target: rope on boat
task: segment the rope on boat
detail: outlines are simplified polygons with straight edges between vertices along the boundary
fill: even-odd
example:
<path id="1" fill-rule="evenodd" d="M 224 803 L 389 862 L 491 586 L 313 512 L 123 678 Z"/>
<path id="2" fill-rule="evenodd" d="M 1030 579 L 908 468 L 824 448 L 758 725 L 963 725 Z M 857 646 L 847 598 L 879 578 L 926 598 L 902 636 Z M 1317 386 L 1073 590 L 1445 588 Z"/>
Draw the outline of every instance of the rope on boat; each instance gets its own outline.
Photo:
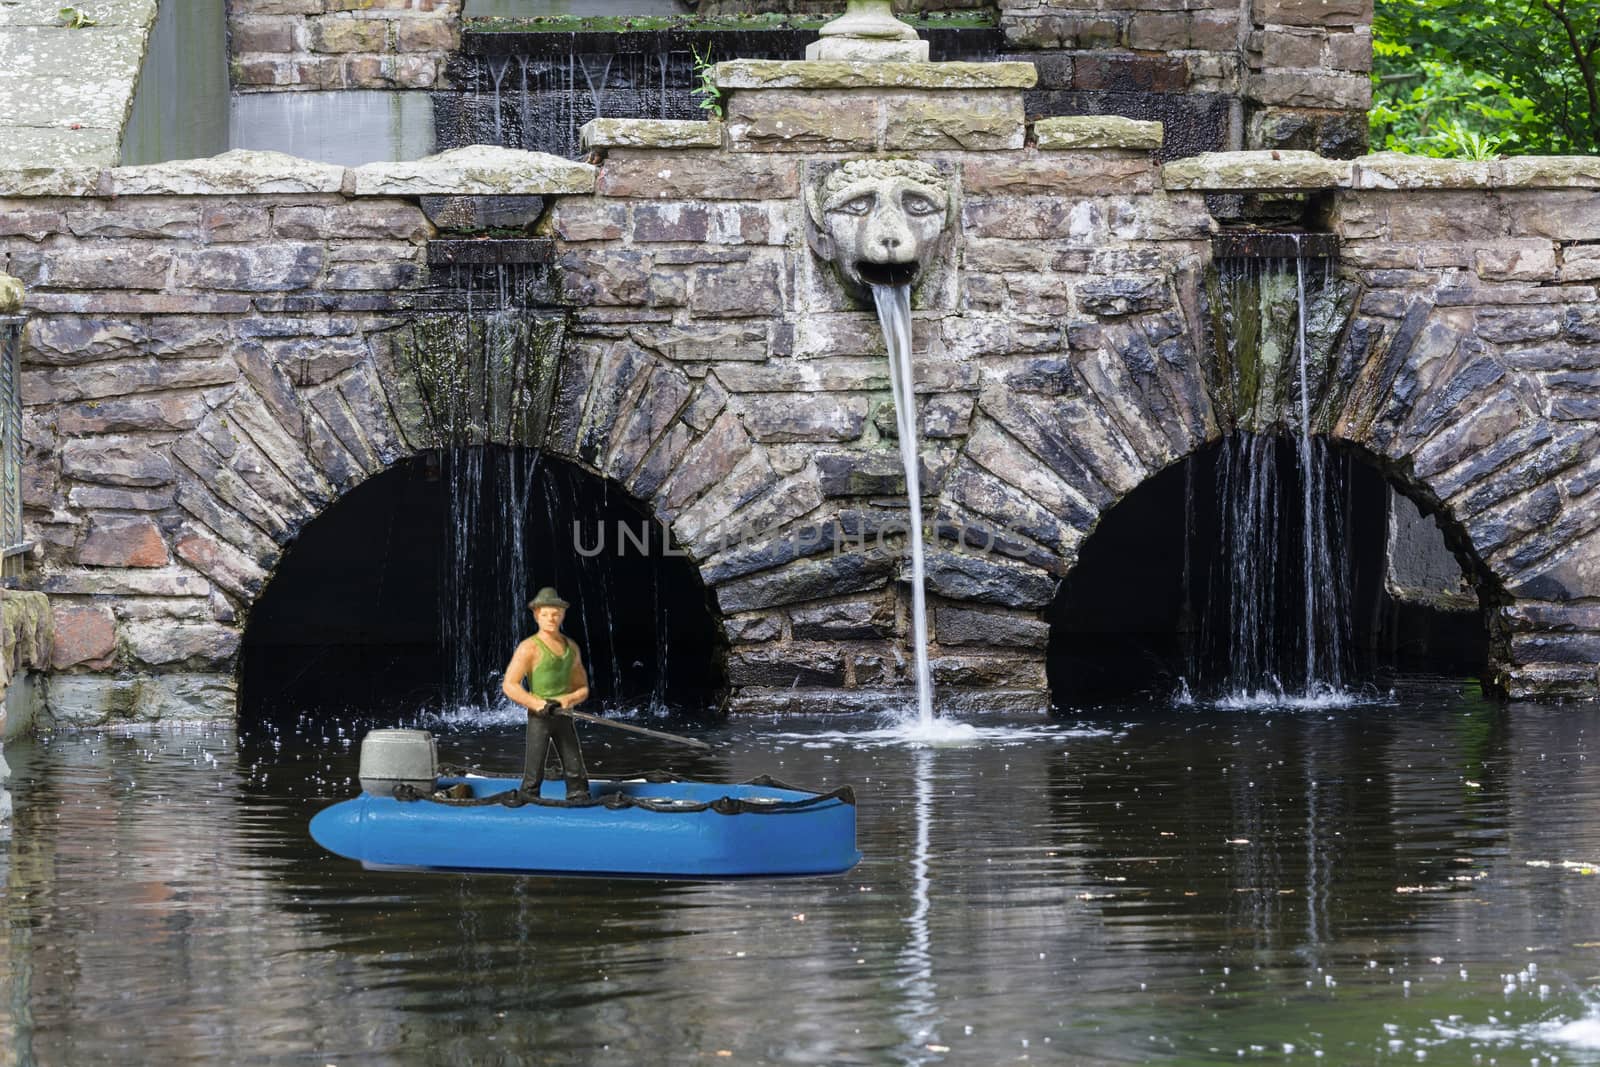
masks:
<path id="1" fill-rule="evenodd" d="M 516 808 L 531 804 L 543 807 L 572 808 L 604 807 L 612 811 L 632 808 L 663 813 L 696 813 L 710 810 L 722 815 L 790 813 L 835 800 L 855 806 L 853 787 L 846 785 L 798 800 L 783 800 L 775 798 L 738 798 L 723 796 L 709 802 L 694 802 L 662 798 L 633 797 L 619 791 L 574 801 L 537 796 L 517 788 L 483 797 L 453 798 L 402 783 L 394 786 L 393 795 L 399 801 L 424 801 L 455 807 L 485 807 L 495 805 Z M 646 771 L 629 774 L 618 774 L 608 780 L 643 780 L 652 783 L 687 781 L 670 771 Z M 767 775 L 760 775 L 740 784 L 799 792 L 809 791 L 783 783 Z M 463 769 L 441 764 L 441 775 L 447 777 L 465 776 L 451 773 Z"/>

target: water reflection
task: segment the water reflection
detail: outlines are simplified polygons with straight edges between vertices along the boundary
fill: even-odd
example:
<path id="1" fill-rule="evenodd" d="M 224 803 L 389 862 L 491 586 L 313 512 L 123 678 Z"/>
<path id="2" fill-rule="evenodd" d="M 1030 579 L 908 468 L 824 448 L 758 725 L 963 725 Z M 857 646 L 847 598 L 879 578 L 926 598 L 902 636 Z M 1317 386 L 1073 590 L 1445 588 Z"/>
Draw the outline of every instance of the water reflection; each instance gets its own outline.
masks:
<path id="1" fill-rule="evenodd" d="M 711 756 L 645 747 L 620 737 L 587 736 L 595 771 L 653 765 L 736 781 L 763 772 L 810 786 L 856 785 L 864 863 L 846 876 L 774 882 L 694 883 L 374 872 L 316 850 L 304 831 L 311 813 L 350 790 L 356 751 L 323 714 L 272 728 L 65 736 L 8 746 L 17 812 L 4 863 L 0 1063 L 47 1064 L 135 1060 L 396 1063 L 559 1061 L 796 1063 L 1237 1062 L 1239 1057 L 1330 1062 L 1468 1062 L 1481 1051 L 1600 1063 L 1582 1035 L 1595 1029 L 1600 874 L 1600 789 L 1587 758 L 1600 713 L 1583 707 L 1498 709 L 1469 694 L 1433 687 L 1402 692 L 1396 706 L 1315 713 L 1229 714 L 1120 706 L 1093 710 L 1068 723 L 976 724 L 1007 742 L 938 749 L 856 744 L 842 721 L 732 724 Z M 461 721 L 444 741 L 447 756 L 504 770 L 521 745 L 514 725 Z"/>
<path id="2" fill-rule="evenodd" d="M 923 750 L 914 754 L 912 767 L 914 786 L 915 837 L 910 859 L 912 911 L 905 921 L 908 929 L 907 943 L 901 955 L 902 985 L 905 994 L 902 1025 L 909 1042 L 905 1051 L 907 1062 L 919 1063 L 928 1061 L 930 1047 L 938 1048 L 935 1013 L 937 988 L 934 981 L 929 918 L 931 906 L 929 854 L 933 801 L 932 769 L 933 753 Z"/>

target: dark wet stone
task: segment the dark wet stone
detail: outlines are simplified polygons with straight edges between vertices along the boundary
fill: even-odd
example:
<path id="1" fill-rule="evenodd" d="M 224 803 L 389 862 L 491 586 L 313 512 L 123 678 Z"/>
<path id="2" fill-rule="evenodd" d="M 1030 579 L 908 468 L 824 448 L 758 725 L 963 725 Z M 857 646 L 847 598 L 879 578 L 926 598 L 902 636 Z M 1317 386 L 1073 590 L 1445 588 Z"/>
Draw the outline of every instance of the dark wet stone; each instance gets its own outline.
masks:
<path id="1" fill-rule="evenodd" d="M 838 650 L 824 646 L 784 646 L 734 650 L 728 657 L 728 680 L 734 686 L 828 686 L 843 685 L 845 676 L 843 657 Z"/>
<path id="2" fill-rule="evenodd" d="M 940 605 L 935 610 L 935 637 L 940 645 L 989 645 L 1025 648 L 1044 648 L 1048 643 L 1050 624 L 1039 617 L 997 612 L 990 612 L 977 609 Z"/>
<path id="3" fill-rule="evenodd" d="M 926 564 L 926 578 L 928 591 L 952 600 L 981 602 L 1021 608 L 1043 608 L 1053 600 L 1058 582 L 1054 577 L 1033 566 L 991 558 L 982 558 L 938 550 L 929 552 Z"/>
<path id="4" fill-rule="evenodd" d="M 867 639 L 892 635 L 894 624 L 894 613 L 892 605 L 888 599 L 881 597 L 872 601 L 848 601 L 810 606 L 792 609 L 790 613 L 792 634 L 795 639 L 840 640 Z"/>
<path id="5" fill-rule="evenodd" d="M 1114 277 L 1084 282 L 1077 287 L 1078 306 L 1089 313 L 1104 316 L 1121 316 L 1135 312 L 1156 310 L 1166 307 L 1169 302 L 1164 279 Z"/>
<path id="6" fill-rule="evenodd" d="M 778 570 L 728 582 L 715 587 L 718 603 L 724 613 L 757 610 L 881 587 L 895 566 L 895 557 L 887 551 L 872 549 L 864 552 L 852 552 L 820 559 L 800 560 Z"/>

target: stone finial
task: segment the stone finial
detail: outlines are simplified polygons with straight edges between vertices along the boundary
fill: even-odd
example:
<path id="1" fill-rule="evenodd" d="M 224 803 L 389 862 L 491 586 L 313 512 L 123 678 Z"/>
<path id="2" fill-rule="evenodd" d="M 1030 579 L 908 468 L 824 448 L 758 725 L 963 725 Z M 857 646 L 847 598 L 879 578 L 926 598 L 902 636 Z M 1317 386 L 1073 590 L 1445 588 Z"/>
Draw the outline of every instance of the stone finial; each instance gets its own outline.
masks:
<path id="1" fill-rule="evenodd" d="M 24 286 L 20 280 L 7 274 L 0 273 L 0 314 L 15 314 L 21 312 L 24 298 Z"/>
<path id="2" fill-rule="evenodd" d="M 845 13 L 827 23 L 819 30 L 820 40 L 807 46 L 806 60 L 905 62 L 926 62 L 929 58 L 929 46 L 911 26 L 898 19 L 893 13 L 891 0 L 848 0 Z"/>

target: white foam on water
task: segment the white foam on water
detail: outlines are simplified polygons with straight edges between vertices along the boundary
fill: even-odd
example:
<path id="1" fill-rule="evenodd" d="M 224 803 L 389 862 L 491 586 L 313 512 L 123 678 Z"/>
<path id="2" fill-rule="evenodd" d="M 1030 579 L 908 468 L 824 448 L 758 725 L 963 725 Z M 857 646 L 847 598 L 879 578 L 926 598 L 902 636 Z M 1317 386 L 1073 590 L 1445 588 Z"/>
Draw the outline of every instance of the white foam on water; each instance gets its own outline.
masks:
<path id="1" fill-rule="evenodd" d="M 527 714 L 525 709 L 508 701 L 503 701 L 492 706 L 464 704 L 453 708 L 435 709 L 424 709 L 419 712 L 416 726 L 425 729 L 444 729 L 475 728 L 521 725 L 526 722 Z"/>
<path id="2" fill-rule="evenodd" d="M 1583 1014 L 1573 1017 L 1562 1015 L 1514 1026 L 1502 1021 L 1476 1025 L 1435 1021 L 1435 1026 L 1441 1037 L 1503 1047 L 1560 1049 L 1581 1052 L 1600 1052 L 1600 1003 L 1586 996 Z M 1590 1063 L 1600 1062 L 1586 1055 L 1581 1062 Z"/>
<path id="3" fill-rule="evenodd" d="M 828 748 L 843 745 L 859 748 L 961 748 L 1014 745 L 1071 739 L 1114 736 L 1117 731 L 1106 728 L 1072 727 L 1049 722 L 1028 724 L 978 725 L 942 716 L 923 721 L 915 707 L 885 714 L 873 728 L 859 730 L 842 730 L 799 733 L 779 732 L 762 733 L 761 739 L 797 743 L 810 748 Z"/>
<path id="4" fill-rule="evenodd" d="M 1289 710 L 1310 711 L 1344 709 L 1361 706 L 1380 706 L 1394 703 L 1394 694 L 1316 687 L 1309 693 L 1291 693 L 1278 689 L 1263 688 L 1252 691 L 1234 691 L 1205 704 L 1217 710 L 1235 711 Z M 1176 706 L 1189 706 L 1178 702 Z"/>

